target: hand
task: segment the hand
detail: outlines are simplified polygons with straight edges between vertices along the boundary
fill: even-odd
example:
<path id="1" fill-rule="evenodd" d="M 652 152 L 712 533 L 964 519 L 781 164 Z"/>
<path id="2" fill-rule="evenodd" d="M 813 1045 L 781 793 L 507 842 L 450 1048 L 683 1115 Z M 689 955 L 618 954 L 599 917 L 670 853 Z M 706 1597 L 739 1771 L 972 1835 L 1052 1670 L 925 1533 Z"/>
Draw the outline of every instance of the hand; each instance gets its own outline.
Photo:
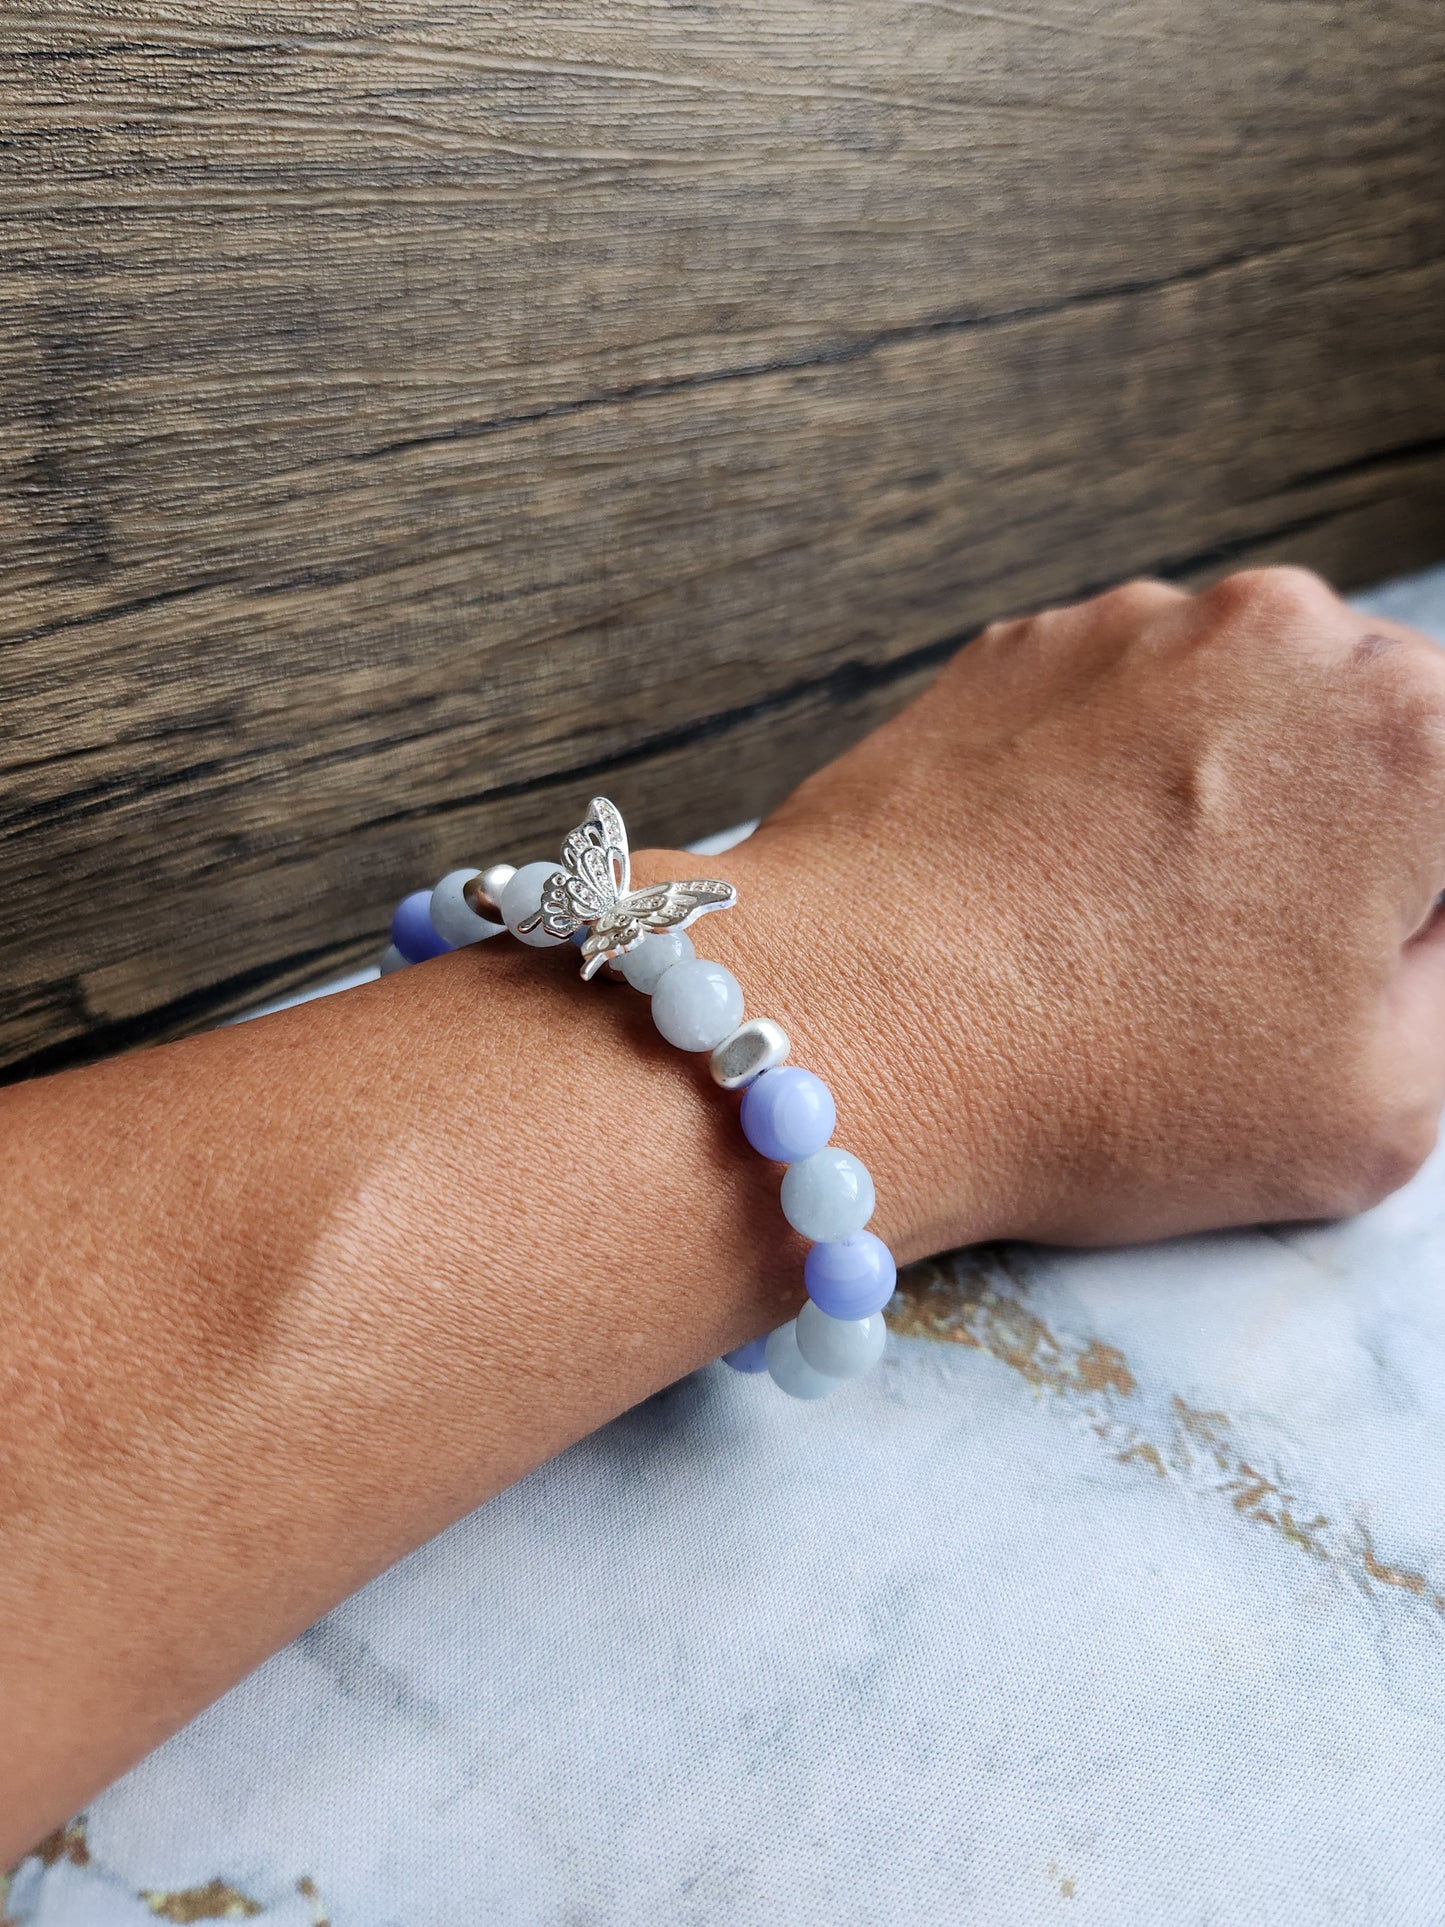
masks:
<path id="1" fill-rule="evenodd" d="M 840 1101 L 840 1140 L 866 1156 L 879 1183 L 878 1228 L 910 1256 L 981 1237 L 1018 1236 L 1073 1243 L 1126 1241 L 1233 1223 L 1335 1216 L 1363 1208 L 1406 1180 L 1432 1146 L 1445 1088 L 1445 925 L 1434 907 L 1445 880 L 1445 651 L 1402 627 L 1352 613 L 1319 579 L 1290 568 L 1241 573 L 1200 596 L 1136 582 L 1083 605 L 991 627 L 906 711 L 806 783 L 729 862 L 743 901 L 706 939 L 753 990 L 762 967 L 771 1010 L 796 1037 L 795 1056 L 830 1078 Z"/>
<path id="2" fill-rule="evenodd" d="M 0 1104 L 0 1325 L 6 1338 L 0 1487 L 0 1865 L 366 1576 L 575 1437 L 798 1308 L 803 1244 L 781 1220 L 774 1173 L 747 1155 L 697 1062 L 660 1043 L 641 998 L 581 991 L 576 956 L 499 944 L 467 949 L 320 1004 L 7 1089 Z M 839 1098 L 840 1135 L 877 1177 L 876 1227 L 903 1259 L 986 1236 L 1112 1241 L 1234 1221 L 1349 1211 L 1403 1180 L 1431 1143 L 1445 1079 L 1445 931 L 1433 908 L 1445 874 L 1445 656 L 1406 632 L 1353 617 L 1314 579 L 1279 570 L 1238 578 L 1197 600 L 1151 584 L 987 632 L 909 710 L 810 782 L 722 868 L 741 888 L 739 909 L 699 925 L 700 947 L 735 965 L 754 1013 L 776 1015 Z M 640 855 L 637 880 L 691 874 L 695 858 Z"/>

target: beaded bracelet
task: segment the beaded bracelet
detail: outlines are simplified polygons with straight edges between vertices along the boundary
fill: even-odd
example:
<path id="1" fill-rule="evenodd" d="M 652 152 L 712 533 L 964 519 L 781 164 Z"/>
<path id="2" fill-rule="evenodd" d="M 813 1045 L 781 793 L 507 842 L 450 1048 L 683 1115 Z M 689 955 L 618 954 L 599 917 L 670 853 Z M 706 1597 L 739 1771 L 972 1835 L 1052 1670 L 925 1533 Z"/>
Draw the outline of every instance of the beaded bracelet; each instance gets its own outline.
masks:
<path id="1" fill-rule="evenodd" d="M 747 1141 L 761 1156 L 785 1166 L 780 1201 L 787 1221 L 812 1245 L 803 1268 L 808 1300 L 796 1319 L 726 1355 L 726 1363 L 743 1373 L 767 1372 L 777 1386 L 796 1399 L 818 1399 L 879 1361 L 887 1338 L 882 1312 L 894 1289 L 896 1266 L 887 1246 L 864 1228 L 875 1207 L 872 1177 L 856 1156 L 829 1144 L 837 1118 L 834 1098 L 820 1077 L 788 1062 L 791 1042 L 769 1017 L 744 1020 L 743 991 L 724 965 L 698 957 L 684 930 L 704 913 L 733 907 L 737 891 L 724 881 L 695 879 L 630 890 L 630 857 L 623 818 L 611 801 L 594 798 L 587 819 L 564 840 L 560 867 L 546 862 L 451 871 L 431 890 L 409 895 L 396 909 L 381 974 L 507 931 L 531 946 L 551 946 L 570 940 L 580 947 L 584 980 L 606 967 L 651 998 L 653 1020 L 664 1039 L 685 1052 L 709 1052 L 712 1079 L 723 1089 L 742 1092 L 740 1122 Z"/>

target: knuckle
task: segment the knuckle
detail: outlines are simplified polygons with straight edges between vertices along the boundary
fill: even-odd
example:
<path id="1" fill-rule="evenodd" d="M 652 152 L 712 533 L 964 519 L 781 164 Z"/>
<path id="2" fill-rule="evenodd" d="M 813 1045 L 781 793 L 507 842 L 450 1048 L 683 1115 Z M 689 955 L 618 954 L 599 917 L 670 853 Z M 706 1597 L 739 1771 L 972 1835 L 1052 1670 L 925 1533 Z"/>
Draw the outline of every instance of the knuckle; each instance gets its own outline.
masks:
<path id="1" fill-rule="evenodd" d="M 1219 611 L 1254 618 L 1286 619 L 1315 618 L 1325 611 L 1334 612 L 1339 608 L 1338 598 L 1326 582 L 1312 571 L 1296 565 L 1269 565 L 1239 571 L 1221 580 L 1207 592 L 1207 598 Z"/>
<path id="2" fill-rule="evenodd" d="M 1419 777 L 1434 786 L 1445 767 L 1445 651 L 1428 643 L 1399 640 L 1371 660 L 1368 686 L 1372 694 L 1373 732 L 1388 767 L 1397 774 Z M 1356 649 L 1369 652 L 1376 638 L 1366 635 Z"/>
<path id="3" fill-rule="evenodd" d="M 997 650 L 1011 645 L 1028 626 L 1032 618 L 1001 618 L 990 622 L 978 633 L 972 646 L 975 650 Z"/>
<path id="4" fill-rule="evenodd" d="M 1184 599 L 1182 591 L 1156 578 L 1139 577 L 1126 580 L 1093 599 L 1092 607 L 1096 612 L 1125 618 L 1146 616 Z"/>

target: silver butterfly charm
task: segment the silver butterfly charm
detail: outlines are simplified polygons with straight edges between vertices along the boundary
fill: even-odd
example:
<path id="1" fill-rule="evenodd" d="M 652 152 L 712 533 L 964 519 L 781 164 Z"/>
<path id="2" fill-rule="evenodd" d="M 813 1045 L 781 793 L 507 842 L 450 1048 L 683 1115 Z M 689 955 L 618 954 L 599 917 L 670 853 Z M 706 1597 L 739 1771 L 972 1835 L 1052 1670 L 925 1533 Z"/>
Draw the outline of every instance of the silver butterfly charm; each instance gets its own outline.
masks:
<path id="1" fill-rule="evenodd" d="M 593 798 L 587 819 L 564 839 L 561 867 L 543 885 L 540 909 L 517 927 L 527 933 L 540 927 L 557 938 L 569 938 L 586 926 L 591 928 L 581 947 L 583 979 L 590 979 L 603 964 L 636 947 L 649 933 L 683 929 L 705 912 L 733 907 L 738 897 L 733 885 L 709 879 L 668 882 L 630 891 L 630 861 L 626 831 L 620 811 L 609 800 Z"/>

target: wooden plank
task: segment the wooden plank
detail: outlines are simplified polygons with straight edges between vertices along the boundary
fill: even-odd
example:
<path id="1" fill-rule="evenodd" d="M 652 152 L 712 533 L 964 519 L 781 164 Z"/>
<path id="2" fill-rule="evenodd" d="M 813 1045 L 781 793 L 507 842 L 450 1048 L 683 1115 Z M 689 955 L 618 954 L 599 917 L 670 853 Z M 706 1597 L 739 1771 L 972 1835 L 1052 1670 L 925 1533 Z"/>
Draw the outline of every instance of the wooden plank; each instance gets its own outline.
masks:
<path id="1" fill-rule="evenodd" d="M 10 6 L 0 40 L 0 1053 L 15 1075 L 195 1024 L 366 955 L 398 894 L 459 861 L 545 852 L 603 780 L 650 837 L 682 838 L 754 813 L 904 697 L 981 622 L 1142 570 L 1198 581 L 1246 561 L 1295 557 L 1354 584 L 1445 553 L 1445 11 L 1417 0 L 1038 0 L 1018 11 L 947 0 L 569 0 L 569 5 L 114 4 Z"/>

